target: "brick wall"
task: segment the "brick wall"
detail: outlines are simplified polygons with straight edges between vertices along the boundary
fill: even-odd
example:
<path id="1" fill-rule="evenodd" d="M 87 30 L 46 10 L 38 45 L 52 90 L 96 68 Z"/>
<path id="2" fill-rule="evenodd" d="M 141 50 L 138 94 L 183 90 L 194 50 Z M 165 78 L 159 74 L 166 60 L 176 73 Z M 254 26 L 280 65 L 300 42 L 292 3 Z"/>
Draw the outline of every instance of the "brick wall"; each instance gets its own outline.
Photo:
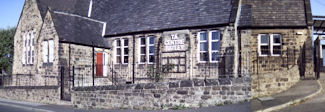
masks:
<path id="1" fill-rule="evenodd" d="M 195 108 L 203 106 L 214 106 L 226 103 L 237 103 L 247 101 L 251 99 L 251 90 L 250 86 L 251 78 L 246 78 L 223 79 L 194 80 L 185 80 L 173 82 L 155 83 L 125 85 L 93 87 L 74 88 L 74 91 L 72 95 L 72 103 L 78 108 L 86 108 L 90 109 L 94 108 L 101 109 L 117 109 L 124 108 L 146 110 L 166 108 L 171 108 L 182 105 L 186 107 L 193 107 Z"/>

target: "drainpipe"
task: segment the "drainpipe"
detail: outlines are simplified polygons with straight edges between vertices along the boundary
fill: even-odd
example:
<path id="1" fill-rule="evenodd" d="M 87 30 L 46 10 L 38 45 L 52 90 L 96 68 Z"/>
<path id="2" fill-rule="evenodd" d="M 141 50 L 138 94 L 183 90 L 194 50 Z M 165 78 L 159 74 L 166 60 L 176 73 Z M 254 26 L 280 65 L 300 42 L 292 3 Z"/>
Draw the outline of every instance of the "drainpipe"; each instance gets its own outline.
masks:
<path id="1" fill-rule="evenodd" d="M 71 44 L 69 42 L 69 57 L 68 61 L 69 60 L 68 64 L 69 70 L 68 68 L 69 72 L 68 70 L 69 76 L 69 80 L 71 75 L 70 72 L 70 66 L 71 52 Z M 72 81 L 73 84 L 73 88 L 74 86 L 74 79 L 73 82 Z M 73 78 L 74 78 L 74 77 L 73 76 Z M 70 89 L 70 88 L 69 87 L 69 89 Z"/>
<path id="2" fill-rule="evenodd" d="M 92 59 L 93 57 L 92 62 L 92 72 L 93 82 L 93 86 L 95 86 L 95 82 L 93 81 L 95 81 L 95 77 L 94 73 L 95 67 L 94 68 L 95 64 L 94 65 L 95 61 L 95 56 L 94 58 L 95 54 L 93 42 L 92 40 Z"/>
<path id="3" fill-rule="evenodd" d="M 233 61 L 235 61 L 234 66 L 234 71 L 233 71 L 235 75 L 234 77 L 237 78 L 238 76 L 238 70 L 240 69 L 239 66 L 240 62 L 239 59 L 239 55 L 240 51 L 239 46 L 240 45 L 239 38 L 238 27 L 237 29 L 238 25 L 241 11 L 241 6 L 242 0 L 239 0 L 237 12 L 236 19 L 234 24 L 235 34 L 235 42 L 237 42 L 237 44 L 235 44 L 234 52 L 234 56 L 235 60 Z"/>
<path id="4" fill-rule="evenodd" d="M 135 37 L 133 34 L 133 54 L 132 58 L 133 56 L 132 69 L 132 82 L 134 85 L 135 81 Z"/>

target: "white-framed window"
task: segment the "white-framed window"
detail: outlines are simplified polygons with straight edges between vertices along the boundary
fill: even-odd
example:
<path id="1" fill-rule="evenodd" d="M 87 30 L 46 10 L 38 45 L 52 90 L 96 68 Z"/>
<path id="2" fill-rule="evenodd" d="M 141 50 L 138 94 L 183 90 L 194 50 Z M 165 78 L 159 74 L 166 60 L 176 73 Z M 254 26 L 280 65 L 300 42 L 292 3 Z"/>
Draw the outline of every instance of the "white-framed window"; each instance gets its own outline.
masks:
<path id="1" fill-rule="evenodd" d="M 271 50 L 271 54 L 274 56 L 280 56 L 282 53 L 282 36 L 279 34 L 274 34 L 272 35 Z"/>
<path id="2" fill-rule="evenodd" d="M 213 62 L 219 62 L 220 60 L 219 61 L 220 57 L 219 59 L 220 48 L 221 36 L 219 31 L 211 31 L 210 34 L 211 39 L 211 43 L 209 47 L 210 47 L 211 51 L 210 54 L 211 56 L 210 61 Z"/>
<path id="3" fill-rule="evenodd" d="M 48 54 L 48 58 L 50 63 L 53 63 L 54 61 L 54 40 L 49 40 L 48 43 L 49 44 L 48 49 L 49 49 L 48 52 L 49 50 Z"/>
<path id="4" fill-rule="evenodd" d="M 46 63 L 53 63 L 54 61 L 54 45 L 55 47 L 54 42 L 54 40 L 44 40 L 43 43 L 43 47 L 42 45 L 43 49 L 43 62 Z"/>
<path id="5" fill-rule="evenodd" d="M 114 56 L 115 58 L 115 64 L 128 64 L 129 62 L 129 40 L 127 39 L 118 39 L 114 41 L 115 49 L 115 54 L 114 52 L 115 56 Z"/>
<path id="6" fill-rule="evenodd" d="M 281 34 L 259 34 L 258 37 L 258 48 L 259 56 L 270 56 L 268 55 L 275 56 L 280 56 L 282 53 L 282 38 Z"/>
<path id="7" fill-rule="evenodd" d="M 139 60 L 140 64 L 146 64 L 144 63 L 151 64 L 155 63 L 155 38 L 157 37 L 153 36 L 149 36 L 147 37 L 140 37 L 139 39 L 139 43 L 140 47 L 139 54 Z"/>
<path id="8" fill-rule="evenodd" d="M 34 64 L 34 35 L 32 31 L 29 31 L 23 34 L 23 43 L 24 41 L 23 48 L 23 53 L 22 60 L 24 65 L 30 65 Z"/>
<path id="9" fill-rule="evenodd" d="M 221 38 L 220 31 L 216 30 L 212 30 L 214 31 L 203 31 L 198 33 L 198 61 L 202 63 L 207 62 L 211 62 L 215 63 L 219 62 L 220 47 L 221 43 Z"/>

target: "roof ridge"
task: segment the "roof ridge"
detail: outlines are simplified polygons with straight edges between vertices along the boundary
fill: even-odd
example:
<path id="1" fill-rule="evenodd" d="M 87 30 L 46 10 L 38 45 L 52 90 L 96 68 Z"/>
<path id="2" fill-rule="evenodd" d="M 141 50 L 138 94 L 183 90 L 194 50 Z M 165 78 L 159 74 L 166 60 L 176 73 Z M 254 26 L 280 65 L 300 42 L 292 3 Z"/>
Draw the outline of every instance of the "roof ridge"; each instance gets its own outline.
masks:
<path id="1" fill-rule="evenodd" d="M 75 17 L 76 17 L 88 20 L 95 22 L 102 23 L 102 24 L 106 24 L 106 22 L 94 19 L 82 16 L 75 14 L 68 13 L 64 12 L 57 11 L 53 11 L 54 13 L 64 15 Z"/>

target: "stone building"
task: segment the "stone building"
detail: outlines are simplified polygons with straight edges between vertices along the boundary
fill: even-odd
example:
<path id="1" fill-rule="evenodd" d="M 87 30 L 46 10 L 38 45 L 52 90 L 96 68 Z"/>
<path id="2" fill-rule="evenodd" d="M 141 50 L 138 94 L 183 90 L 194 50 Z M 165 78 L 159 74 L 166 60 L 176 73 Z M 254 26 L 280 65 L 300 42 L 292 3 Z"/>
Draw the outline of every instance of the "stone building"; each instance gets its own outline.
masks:
<path id="1" fill-rule="evenodd" d="M 272 0 L 268 1 L 264 0 L 242 0 L 239 28 L 240 35 L 239 37 L 241 53 L 248 52 L 252 52 L 251 56 L 240 57 L 240 60 L 250 59 L 253 63 L 250 67 L 253 71 L 251 75 L 252 81 L 252 94 L 256 97 L 278 93 L 287 89 L 299 81 L 300 78 L 315 78 L 312 44 L 312 29 L 313 23 L 312 19 L 310 1 L 308 0 Z M 244 61 L 241 61 L 241 66 Z"/>
<path id="2" fill-rule="evenodd" d="M 196 107 L 202 103 L 213 105 L 217 102 L 238 102 L 248 100 L 253 96 L 261 96 L 273 94 L 284 90 L 295 84 L 303 76 L 313 76 L 312 46 L 311 41 L 310 5 L 309 0 L 278 0 L 274 1 L 256 0 L 139 0 L 26 0 L 19 22 L 14 42 L 15 42 L 13 70 L 13 80 L 11 86 L 11 90 L 7 92 L 8 97 L 18 87 L 30 87 L 34 89 L 30 94 L 45 93 L 40 96 L 47 98 L 43 102 L 53 102 L 61 99 L 70 100 L 79 107 L 96 106 L 85 101 L 92 99 L 90 94 L 96 93 L 99 86 L 109 86 L 109 91 L 99 92 L 101 94 L 122 92 L 123 98 L 131 96 L 128 89 L 143 89 L 142 94 L 150 94 L 151 98 L 141 97 L 143 101 L 153 98 L 151 107 L 157 107 L 156 99 L 171 98 L 160 94 L 151 95 L 150 90 L 162 91 L 167 94 L 166 86 L 174 91 L 175 97 L 191 95 L 199 100 L 195 102 Z M 155 85 L 149 85 L 158 80 L 152 79 L 149 75 L 166 74 L 160 80 L 169 84 Z M 185 98 L 186 100 L 176 100 L 176 104 L 191 103 L 191 98 Z M 92 86 L 96 92 L 90 92 L 81 87 Z M 29 99 L 36 101 L 40 99 L 23 96 L 16 99 Z M 108 85 L 125 85 L 126 83 L 131 85 L 112 87 Z M 106 101 L 105 98 L 96 100 L 101 103 Z M 26 94 L 20 89 L 18 93 Z M 143 87 L 142 83 L 150 83 Z M 121 102 L 119 98 L 113 101 Z M 85 95 L 88 99 L 80 98 Z M 109 103 L 114 103 L 111 98 Z M 101 87 L 98 91 L 103 91 Z"/>

